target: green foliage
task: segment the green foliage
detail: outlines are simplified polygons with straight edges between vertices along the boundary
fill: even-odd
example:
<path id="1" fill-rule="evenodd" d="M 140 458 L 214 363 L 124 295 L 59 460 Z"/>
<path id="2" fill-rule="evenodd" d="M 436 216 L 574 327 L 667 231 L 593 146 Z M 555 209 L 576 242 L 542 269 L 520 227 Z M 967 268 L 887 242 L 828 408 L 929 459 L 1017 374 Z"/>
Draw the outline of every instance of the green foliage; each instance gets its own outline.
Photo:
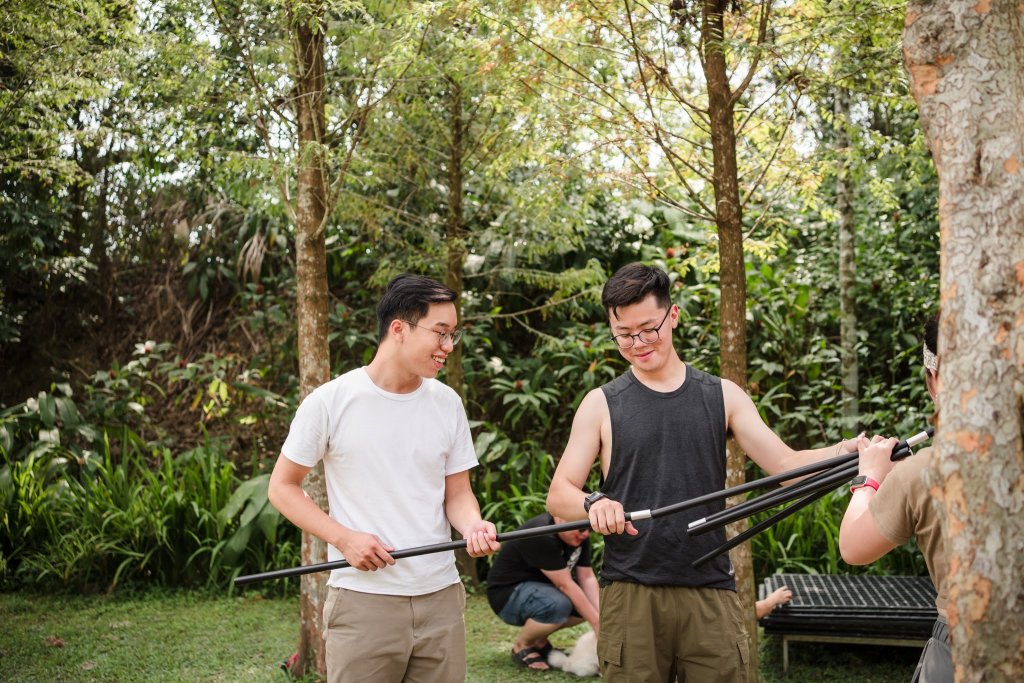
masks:
<path id="1" fill-rule="evenodd" d="M 534 444 L 514 442 L 493 425 L 483 424 L 474 444 L 481 464 L 480 472 L 474 472 L 477 482 L 476 493 L 481 502 L 481 510 L 484 518 L 493 521 L 506 531 L 516 528 L 533 516 L 544 511 L 546 493 L 554 467 L 554 459 L 548 454 L 541 452 Z"/>
<path id="2" fill-rule="evenodd" d="M 831 323 L 829 310 L 817 308 L 811 285 L 804 283 L 790 284 L 783 279 L 784 275 L 765 262 L 758 268 L 748 265 L 747 277 L 749 297 L 758 305 L 752 306 L 749 329 L 749 347 L 758 351 L 749 360 L 748 385 L 763 417 L 778 433 L 787 435 L 793 447 L 810 447 L 837 438 L 837 434 L 831 432 L 839 411 L 838 367 L 839 359 L 837 350 L 823 335 L 823 328 Z"/>
<path id="3" fill-rule="evenodd" d="M 266 502 L 266 475 L 241 482 L 222 449 L 212 442 L 174 457 L 168 450 L 149 451 L 122 445 L 120 462 L 114 462 L 110 450 L 78 467 L 57 469 L 36 457 L 6 463 L 0 470 L 0 500 L 3 504 L 2 546 L 5 584 L 26 583 L 89 590 L 112 590 L 120 584 L 141 582 L 173 586 L 222 586 L 238 572 L 263 571 L 279 562 L 297 562 L 299 534 Z"/>
<path id="4" fill-rule="evenodd" d="M 605 325 L 562 322 L 561 327 L 535 344 L 532 354 L 526 357 L 513 355 L 504 336 L 488 323 L 474 325 L 472 342 L 488 348 L 489 359 L 479 354 L 466 363 L 471 417 L 482 414 L 490 419 L 474 423 L 476 451 L 482 465 L 473 471 L 474 488 L 486 518 L 505 531 L 513 529 L 544 509 L 544 502 L 558 453 L 567 440 L 573 412 L 585 394 L 615 377 L 623 367 L 617 359 Z"/>
<path id="5" fill-rule="evenodd" d="M 849 491 L 844 487 L 824 496 L 821 500 L 786 518 L 751 539 L 755 574 L 759 579 L 767 575 L 780 572 L 838 574 L 918 575 L 927 574 L 926 566 L 914 543 L 902 546 L 887 554 L 877 562 L 861 567 L 849 565 L 842 561 L 838 548 L 839 526 L 849 500 Z M 751 526 L 778 510 L 774 509 L 750 518 Z"/>
<path id="6" fill-rule="evenodd" d="M 485 515 L 507 530 L 538 512 L 580 400 L 627 367 L 611 343 L 597 297 L 605 277 L 628 260 L 657 262 L 669 270 L 681 319 L 675 343 L 685 361 L 711 373 L 718 371 L 720 287 L 704 129 L 674 97 L 703 100 L 689 45 L 663 6 L 633 11 L 640 53 L 670 55 L 669 82 L 616 48 L 627 44 L 621 7 L 462 3 L 375 5 L 329 2 L 323 18 L 260 0 L 131 4 L 14 1 L 5 5 L 0 126 L 0 363 L 56 370 L 27 391 L 7 390 L 0 412 L 0 569 L 6 582 L 45 581 L 67 586 L 108 588 L 130 581 L 211 586 L 236 572 L 296 564 L 298 536 L 267 504 L 265 462 L 276 455 L 297 399 L 292 206 L 295 160 L 289 20 L 322 22 L 327 44 L 325 160 L 332 208 L 324 227 L 328 250 L 331 364 L 336 374 L 369 362 L 376 346 L 375 299 L 380 285 L 399 270 L 457 276 L 463 287 L 465 393 L 481 464 L 472 475 Z M 894 54 L 901 9 L 889 1 L 800 4 L 775 14 L 785 26 L 738 106 L 747 259 L 749 389 L 768 424 L 793 446 L 816 446 L 855 432 L 839 419 L 838 312 L 833 194 L 836 126 L 849 126 L 858 246 L 862 425 L 873 431 L 903 435 L 919 429 L 930 408 L 919 373 L 918 325 L 935 306 L 938 276 L 935 176 Z M 754 540 L 759 574 L 788 566 L 848 572 L 835 556 L 838 497 L 810 508 Z M 128 340 L 80 373 L 71 345 L 28 356 L 39 340 L 71 338 L 98 324 Z M 147 328 L 146 316 L 169 308 L 176 335 L 121 333 L 124 320 Z M 833 88 L 840 83 L 855 95 L 851 122 L 832 121 Z M 921 571 L 898 553 L 872 571 Z"/>
<path id="7" fill-rule="evenodd" d="M 242 481 L 229 450 L 230 440 L 207 435 L 198 446 L 175 453 L 168 445 L 174 440 L 166 422 L 168 405 L 182 407 L 200 429 L 226 422 L 252 430 L 290 415 L 292 405 L 261 385 L 261 372 L 230 355 L 206 354 L 191 362 L 170 354 L 170 344 L 138 343 L 134 359 L 98 374 L 84 388 L 85 398 L 76 404 L 71 387 L 65 383 L 0 413 L 0 569 L 4 584 L 35 583 L 81 589 L 112 589 L 122 583 L 144 581 L 166 585 L 221 586 L 233 575 L 297 562 L 299 533 L 268 504 L 265 474 Z M 254 472 L 264 465 L 257 460 L 247 464 Z"/>

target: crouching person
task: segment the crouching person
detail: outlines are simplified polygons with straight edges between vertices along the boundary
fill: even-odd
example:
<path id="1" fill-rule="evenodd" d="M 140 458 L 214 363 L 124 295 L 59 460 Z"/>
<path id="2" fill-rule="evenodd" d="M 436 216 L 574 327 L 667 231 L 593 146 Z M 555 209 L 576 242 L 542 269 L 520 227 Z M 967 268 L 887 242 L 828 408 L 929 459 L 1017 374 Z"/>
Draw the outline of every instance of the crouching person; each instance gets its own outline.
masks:
<path id="1" fill-rule="evenodd" d="M 514 664 L 533 670 L 548 670 L 547 656 L 553 648 L 547 638 L 557 630 L 587 621 L 597 633 L 599 614 L 599 587 L 591 565 L 590 529 L 581 529 L 506 543 L 496 556 L 487 578 L 487 596 L 492 609 L 504 622 L 521 628 L 515 639 L 511 654 Z M 529 520 L 520 528 L 525 529 L 560 523 L 566 521 L 544 513 Z"/>

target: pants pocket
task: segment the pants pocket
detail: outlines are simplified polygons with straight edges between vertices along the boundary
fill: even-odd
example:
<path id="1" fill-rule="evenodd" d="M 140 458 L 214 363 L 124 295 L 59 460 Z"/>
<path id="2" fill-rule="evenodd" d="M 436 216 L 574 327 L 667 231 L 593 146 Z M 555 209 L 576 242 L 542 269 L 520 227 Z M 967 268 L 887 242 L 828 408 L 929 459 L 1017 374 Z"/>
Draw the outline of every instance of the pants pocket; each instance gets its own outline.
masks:
<path id="1" fill-rule="evenodd" d="M 603 665 L 621 666 L 623 644 L 621 640 L 599 637 L 597 645 L 597 654 L 599 659 Z"/>
<path id="2" fill-rule="evenodd" d="M 339 604 L 342 600 L 344 589 L 329 587 L 327 598 L 324 603 L 323 610 L 323 622 L 325 630 L 337 626 L 338 616 L 341 612 L 339 608 Z"/>
<path id="3" fill-rule="evenodd" d="M 750 646 L 749 637 L 745 634 L 736 641 L 738 663 L 736 671 L 736 683 L 746 683 L 750 678 L 749 650 Z"/>

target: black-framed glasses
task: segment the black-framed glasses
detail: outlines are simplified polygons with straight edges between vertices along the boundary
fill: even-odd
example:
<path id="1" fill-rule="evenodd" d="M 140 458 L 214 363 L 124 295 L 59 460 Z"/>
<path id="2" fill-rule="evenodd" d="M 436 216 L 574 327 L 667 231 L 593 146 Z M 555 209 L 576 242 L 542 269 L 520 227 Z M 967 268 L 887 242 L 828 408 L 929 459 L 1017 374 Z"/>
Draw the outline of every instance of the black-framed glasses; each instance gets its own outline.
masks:
<path id="1" fill-rule="evenodd" d="M 633 347 L 637 339 L 646 344 L 652 344 L 658 341 L 660 337 L 659 331 L 667 319 L 672 309 L 671 305 L 662 320 L 655 328 L 645 329 L 635 334 L 630 334 L 626 333 L 612 336 L 611 338 L 620 349 L 627 349 Z"/>
<path id="2" fill-rule="evenodd" d="M 431 328 L 420 326 L 408 320 L 403 321 L 414 327 L 428 331 L 438 335 L 438 345 L 443 346 L 447 340 L 453 346 L 457 345 L 460 341 L 464 333 L 463 330 L 455 330 L 447 332 L 440 332 Z"/>

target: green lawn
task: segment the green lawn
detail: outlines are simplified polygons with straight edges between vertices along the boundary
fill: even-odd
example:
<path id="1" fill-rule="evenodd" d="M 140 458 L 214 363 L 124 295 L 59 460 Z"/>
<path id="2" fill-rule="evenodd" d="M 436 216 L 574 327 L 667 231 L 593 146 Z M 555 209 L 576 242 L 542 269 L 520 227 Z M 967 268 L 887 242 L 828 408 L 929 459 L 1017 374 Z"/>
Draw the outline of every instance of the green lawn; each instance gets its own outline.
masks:
<path id="1" fill-rule="evenodd" d="M 196 593 L 154 593 L 141 596 L 89 597 L 0 594 L 0 679 L 5 681 L 50 683 L 55 681 L 112 682 L 287 682 L 279 663 L 294 650 L 297 631 L 297 599 L 262 599 L 252 594 L 244 597 L 213 597 Z M 790 647 L 790 674 L 781 674 L 781 647 L 770 637 L 762 643 L 761 682 L 824 683 L 885 683 L 909 680 L 918 653 L 907 648 L 797 644 Z M 535 673 L 514 668 L 508 655 L 516 629 L 501 623 L 490 611 L 484 597 L 474 594 L 468 600 L 469 680 L 474 683 L 511 683 L 542 680 L 553 683 L 581 680 L 561 672 Z M 570 646 L 573 633 L 554 637 L 555 645 Z"/>

